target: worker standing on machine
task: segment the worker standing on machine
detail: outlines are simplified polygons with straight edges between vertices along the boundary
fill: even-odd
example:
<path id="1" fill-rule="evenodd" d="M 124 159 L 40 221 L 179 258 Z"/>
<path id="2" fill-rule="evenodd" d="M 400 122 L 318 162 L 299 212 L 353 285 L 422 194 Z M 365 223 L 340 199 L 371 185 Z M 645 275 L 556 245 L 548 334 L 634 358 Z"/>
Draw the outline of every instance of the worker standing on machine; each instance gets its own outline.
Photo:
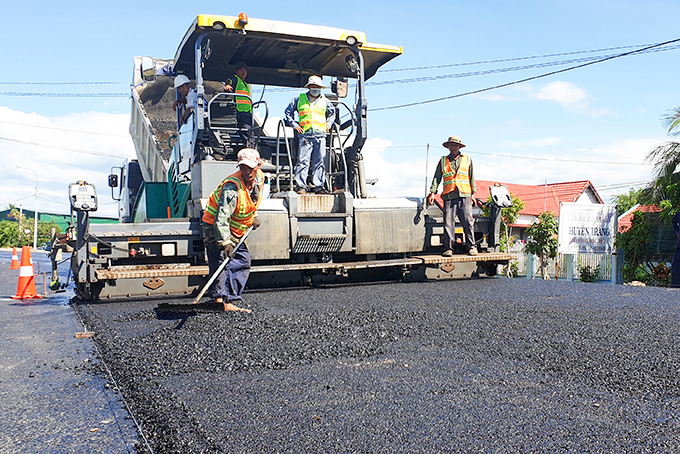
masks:
<path id="1" fill-rule="evenodd" d="M 181 124 L 185 124 L 191 114 L 193 114 L 197 104 L 197 92 L 190 87 L 190 81 L 188 77 L 184 75 L 177 75 L 174 80 L 174 87 L 178 92 L 180 96 L 173 104 L 173 109 L 176 110 L 181 103 L 185 106 L 185 110 L 180 118 Z"/>
<path id="2" fill-rule="evenodd" d="M 298 194 L 305 194 L 307 190 L 307 181 L 311 160 L 312 183 L 317 193 L 328 193 L 324 188 L 325 176 L 326 136 L 333 123 L 335 115 L 335 108 L 323 95 L 320 91 L 324 88 L 322 78 L 318 76 L 310 76 L 305 86 L 308 90 L 292 100 L 285 110 L 285 120 L 299 134 L 298 161 L 295 170 L 295 179 L 298 189 Z M 293 117 L 296 111 L 298 115 L 298 121 Z"/>
<path id="3" fill-rule="evenodd" d="M 211 275 L 216 271 L 224 260 L 231 260 L 215 281 L 210 292 L 216 303 L 223 303 L 225 311 L 251 311 L 237 306 L 242 300 L 242 293 L 246 285 L 250 272 L 251 258 L 245 242 L 235 249 L 241 239 L 252 225 L 253 230 L 260 225 L 255 215 L 262 198 L 263 173 L 260 169 L 262 162 L 256 149 L 244 148 L 238 152 L 238 171 L 223 180 L 210 195 L 207 206 L 202 218 L 203 224 L 203 235 Z"/>
<path id="4" fill-rule="evenodd" d="M 475 245 L 472 209 L 473 205 L 472 200 L 476 191 L 476 186 L 471 158 L 467 155 L 463 155 L 460 151 L 465 145 L 458 136 L 451 136 L 442 145 L 450 151 L 449 155 L 442 157 L 437 167 L 427 199 L 427 204 L 432 204 L 440 183 L 443 181 L 442 199 L 444 204 L 444 251 L 443 256 L 448 257 L 452 256 L 455 242 L 455 222 L 457 211 L 462 225 L 465 237 L 465 242 L 469 255 L 478 255 L 477 249 Z"/>
<path id="5" fill-rule="evenodd" d="M 231 78 L 226 80 L 224 89 L 228 92 L 235 92 L 236 96 L 236 109 L 237 127 L 243 131 L 243 137 L 246 143 L 246 147 L 252 147 L 251 131 L 253 122 L 251 91 L 249 84 L 245 80 L 248 73 L 248 69 L 246 63 L 241 61 L 235 64 L 235 75 Z"/>

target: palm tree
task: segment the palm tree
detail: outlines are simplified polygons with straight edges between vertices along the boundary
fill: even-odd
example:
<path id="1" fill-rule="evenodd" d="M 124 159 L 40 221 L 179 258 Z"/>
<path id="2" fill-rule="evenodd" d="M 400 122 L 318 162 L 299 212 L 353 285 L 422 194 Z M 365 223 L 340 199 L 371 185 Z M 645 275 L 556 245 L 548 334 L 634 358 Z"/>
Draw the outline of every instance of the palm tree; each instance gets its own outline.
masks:
<path id="1" fill-rule="evenodd" d="M 671 140 L 657 147 L 647 155 L 646 160 L 654 162 L 654 170 L 656 177 L 645 190 L 645 195 L 649 197 L 653 202 L 660 203 L 666 212 L 664 217 L 673 215 L 680 207 L 680 143 L 676 140 Z M 680 136 L 680 107 L 672 110 L 661 119 L 667 128 L 669 136 L 675 137 Z"/>

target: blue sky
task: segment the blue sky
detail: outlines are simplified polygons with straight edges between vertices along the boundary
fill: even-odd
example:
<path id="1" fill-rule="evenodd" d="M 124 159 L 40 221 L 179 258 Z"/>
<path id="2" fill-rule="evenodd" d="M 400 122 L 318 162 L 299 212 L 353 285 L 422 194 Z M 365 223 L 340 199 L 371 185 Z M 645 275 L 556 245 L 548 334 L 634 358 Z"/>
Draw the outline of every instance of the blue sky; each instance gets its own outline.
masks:
<path id="1" fill-rule="evenodd" d="M 372 194 L 422 196 L 438 157 L 446 153 L 440 144 L 450 135 L 460 135 L 474 160 L 477 179 L 530 184 L 590 179 L 606 200 L 650 179 L 650 165 L 643 163 L 646 153 L 667 139 L 660 117 L 679 104 L 677 75 L 680 71 L 680 50 L 665 46 L 662 51 L 624 57 L 497 90 L 414 107 L 369 112 L 369 142 L 364 152 L 368 176 L 379 180 Z M 40 195 L 39 210 L 68 212 L 66 189 L 69 183 L 82 178 L 95 183 L 100 195 L 102 216 L 116 213 L 105 179 L 110 169 L 135 153 L 128 135 L 130 100 L 124 97 L 78 98 L 25 95 L 29 93 L 129 93 L 133 55 L 172 58 L 181 39 L 197 14 L 238 15 L 241 7 L 219 2 L 65 2 L 61 3 L 28 1 L 5 4 L 0 53 L 4 70 L 0 76 L 0 149 L 5 165 L 0 168 L 0 204 L 21 203 L 32 210 L 35 173 L 15 167 L 27 167 L 37 171 Z M 465 93 L 566 68 L 579 63 L 456 78 L 459 74 L 627 52 L 639 45 L 659 43 L 679 38 L 680 3 L 676 1 L 575 1 L 457 2 L 353 2 L 335 3 L 253 2 L 242 8 L 251 17 L 324 25 L 364 31 L 371 42 L 403 46 L 404 54 L 386 65 L 370 82 L 401 81 L 424 77 L 449 76 L 440 80 L 368 86 L 369 110 Z M 291 94 L 268 97 L 271 111 L 282 113 Z M 460 66 L 451 65 L 574 52 L 578 54 Z M 621 49 L 591 53 L 581 51 L 621 47 Z M 109 84 L 83 85 L 72 82 L 113 82 Z M 403 70 L 416 67 L 429 67 L 422 70 Z"/>

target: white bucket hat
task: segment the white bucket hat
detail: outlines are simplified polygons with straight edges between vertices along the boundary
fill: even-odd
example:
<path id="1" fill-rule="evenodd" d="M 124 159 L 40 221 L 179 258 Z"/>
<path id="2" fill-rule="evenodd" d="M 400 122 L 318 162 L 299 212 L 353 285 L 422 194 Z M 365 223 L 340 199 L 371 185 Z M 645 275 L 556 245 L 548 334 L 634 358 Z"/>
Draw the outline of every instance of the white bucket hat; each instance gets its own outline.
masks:
<path id="1" fill-rule="evenodd" d="M 311 85 L 316 85 L 321 87 L 322 88 L 327 88 L 323 85 L 323 81 L 322 78 L 318 76 L 313 75 L 308 78 L 308 81 L 304 88 L 308 88 Z"/>

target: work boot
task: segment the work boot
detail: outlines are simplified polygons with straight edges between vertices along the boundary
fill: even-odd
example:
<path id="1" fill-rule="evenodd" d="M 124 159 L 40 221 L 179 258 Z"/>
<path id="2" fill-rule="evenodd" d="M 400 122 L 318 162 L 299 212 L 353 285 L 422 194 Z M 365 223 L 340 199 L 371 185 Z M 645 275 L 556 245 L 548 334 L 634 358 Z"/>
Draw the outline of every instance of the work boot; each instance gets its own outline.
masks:
<path id="1" fill-rule="evenodd" d="M 468 252 L 469 255 L 474 256 L 478 255 L 478 252 L 476 247 L 474 246 L 470 248 Z"/>
<path id="2" fill-rule="evenodd" d="M 452 257 L 453 255 L 453 251 L 451 249 L 447 249 L 442 255 L 442 256 L 447 257 Z"/>

